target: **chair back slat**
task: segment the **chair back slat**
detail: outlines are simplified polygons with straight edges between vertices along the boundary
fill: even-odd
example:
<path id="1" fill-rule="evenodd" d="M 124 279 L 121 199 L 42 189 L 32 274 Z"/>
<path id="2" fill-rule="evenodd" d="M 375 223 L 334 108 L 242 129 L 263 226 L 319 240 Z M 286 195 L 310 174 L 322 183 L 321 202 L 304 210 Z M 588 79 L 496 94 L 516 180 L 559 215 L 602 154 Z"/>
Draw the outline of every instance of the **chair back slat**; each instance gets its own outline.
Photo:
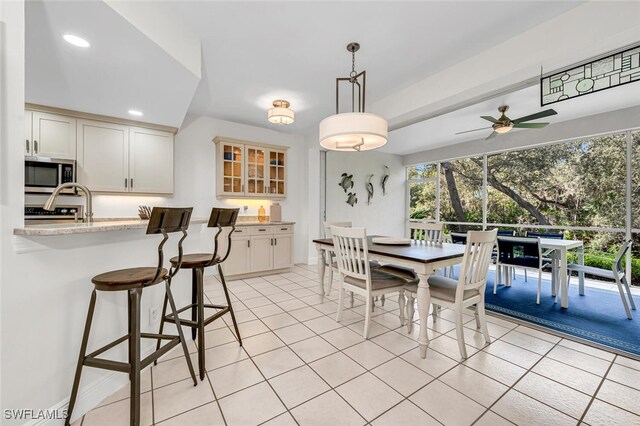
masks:
<path id="1" fill-rule="evenodd" d="M 623 245 L 616 255 L 615 260 L 613 264 L 613 273 L 623 272 L 624 270 L 622 265 L 622 261 L 626 254 L 630 249 L 632 245 L 632 240 L 627 240 Z"/>
<path id="2" fill-rule="evenodd" d="M 463 259 L 462 266 L 456 291 L 456 300 L 462 300 L 465 290 L 480 289 L 480 294 L 483 294 L 483 288 L 486 284 L 487 276 L 493 250 L 496 243 L 497 229 L 489 231 L 469 231 L 467 235 L 467 242 Z"/>
<path id="3" fill-rule="evenodd" d="M 542 254 L 540 242 L 540 238 L 526 237 L 497 237 L 498 251 L 498 262 L 502 264 L 540 269 L 542 262 Z"/>
<path id="4" fill-rule="evenodd" d="M 443 223 L 412 222 L 408 222 L 407 225 L 408 233 L 408 237 L 416 242 L 435 243 L 441 243 L 443 240 Z"/>
<path id="5" fill-rule="evenodd" d="M 324 225 L 325 234 L 325 238 L 329 239 L 332 238 L 331 227 L 334 226 L 342 227 L 347 228 L 351 228 L 352 226 L 352 222 L 350 221 L 336 221 L 330 222 L 326 221 L 322 224 Z"/>
<path id="6" fill-rule="evenodd" d="M 179 270 L 182 262 L 183 252 L 183 248 L 182 243 L 187 236 L 187 232 L 193 207 L 186 208 L 154 207 L 152 210 L 146 232 L 146 234 L 162 234 L 163 238 L 159 244 L 158 249 L 158 264 L 155 276 L 150 282 L 154 282 L 159 278 L 163 268 L 164 260 L 164 253 L 163 248 L 169 237 L 169 233 L 181 232 L 182 235 L 178 242 L 178 261 L 175 267 L 171 267 L 169 273 L 169 278 L 173 277 Z"/>
<path id="7" fill-rule="evenodd" d="M 367 289 L 370 290 L 370 271 L 368 257 L 368 248 L 365 228 L 351 228 L 332 226 L 331 232 L 334 243 L 334 250 L 339 273 L 356 279 L 365 280 Z"/>
<path id="8" fill-rule="evenodd" d="M 515 230 L 502 230 L 498 229 L 497 234 L 499 236 L 515 236 Z"/>

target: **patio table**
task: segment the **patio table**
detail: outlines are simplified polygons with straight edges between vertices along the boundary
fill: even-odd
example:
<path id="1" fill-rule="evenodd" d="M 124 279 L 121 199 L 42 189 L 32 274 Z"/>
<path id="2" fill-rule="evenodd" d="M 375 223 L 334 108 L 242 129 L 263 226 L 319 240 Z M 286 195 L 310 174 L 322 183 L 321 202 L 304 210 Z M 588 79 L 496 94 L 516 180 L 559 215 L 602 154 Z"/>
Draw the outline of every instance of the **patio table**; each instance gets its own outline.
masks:
<path id="1" fill-rule="evenodd" d="M 572 250 L 576 250 L 578 255 L 578 263 L 583 266 L 584 258 L 584 246 L 582 241 L 578 240 L 567 240 L 548 238 L 540 238 L 540 244 L 543 249 L 549 249 L 554 250 L 554 255 L 559 261 L 559 269 L 558 267 L 561 302 L 561 306 L 568 309 L 568 277 L 567 264 L 568 252 Z M 579 271 L 579 294 L 584 296 L 584 273 Z M 556 271 L 553 272 L 555 278 Z M 555 270 L 555 261 L 554 268 Z"/>

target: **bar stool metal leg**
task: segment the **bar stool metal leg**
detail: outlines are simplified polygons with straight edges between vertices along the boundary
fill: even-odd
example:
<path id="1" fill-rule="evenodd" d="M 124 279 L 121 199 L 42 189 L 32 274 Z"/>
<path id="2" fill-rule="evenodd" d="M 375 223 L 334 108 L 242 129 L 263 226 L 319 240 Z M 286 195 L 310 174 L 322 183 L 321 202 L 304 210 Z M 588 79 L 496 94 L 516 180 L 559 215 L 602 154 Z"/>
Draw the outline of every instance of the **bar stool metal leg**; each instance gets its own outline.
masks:
<path id="1" fill-rule="evenodd" d="M 218 269 L 219 275 L 222 285 L 229 310 L 230 314 L 234 327 L 239 345 L 242 346 L 242 342 L 237 322 L 235 316 L 231 301 L 229 296 L 227 287 L 223 272 L 220 264 L 218 264 Z"/>
<path id="2" fill-rule="evenodd" d="M 129 308 L 130 316 L 129 321 L 130 325 L 129 336 L 129 352 L 130 378 L 130 424 L 135 426 L 140 425 L 140 369 L 141 365 L 140 360 L 140 299 L 142 288 L 129 289 Z"/>
<path id="3" fill-rule="evenodd" d="M 198 312 L 196 304 L 198 303 L 197 275 L 197 271 L 194 267 L 192 270 L 192 297 L 191 304 L 192 302 L 191 317 L 192 321 L 196 323 L 198 316 Z M 191 331 L 192 336 L 192 340 L 196 340 L 197 331 L 196 328 L 192 328 Z"/>
<path id="4" fill-rule="evenodd" d="M 166 287 L 166 297 L 170 304 L 171 310 L 175 319 L 175 323 L 180 340 L 185 356 L 191 376 L 195 386 L 197 386 L 197 382 L 194 371 L 193 367 L 186 343 L 186 342 L 176 307 L 170 288 L 170 280 L 167 280 L 165 285 Z"/>
<path id="5" fill-rule="evenodd" d="M 162 308 L 160 321 L 159 334 L 162 335 L 163 333 L 164 326 L 167 307 L 168 299 L 168 294 L 169 290 L 165 291 L 165 295 Z M 161 344 L 161 340 L 159 338 L 156 345 L 156 351 L 160 349 Z M 166 283 L 167 286 L 170 286 L 170 280 L 167 280 Z M 154 365 L 157 365 L 157 358 L 154 362 Z"/>
<path id="6" fill-rule="evenodd" d="M 75 404 L 78 392 L 82 369 L 86 352 L 87 345 L 91 327 L 92 319 L 94 312 L 96 300 L 96 290 L 93 290 L 91 297 L 86 320 L 82 341 L 75 374 L 68 410 L 67 417 L 65 421 L 65 426 L 69 426 L 71 417 Z"/>
<path id="7" fill-rule="evenodd" d="M 204 305 L 203 275 L 204 269 L 202 268 L 196 268 L 193 270 L 196 275 L 197 307 L 197 313 L 198 321 L 197 325 L 198 343 L 198 351 L 199 369 L 200 379 L 203 380 L 205 376 L 205 328 Z M 196 328 L 192 328 L 193 332 L 195 332 Z"/>

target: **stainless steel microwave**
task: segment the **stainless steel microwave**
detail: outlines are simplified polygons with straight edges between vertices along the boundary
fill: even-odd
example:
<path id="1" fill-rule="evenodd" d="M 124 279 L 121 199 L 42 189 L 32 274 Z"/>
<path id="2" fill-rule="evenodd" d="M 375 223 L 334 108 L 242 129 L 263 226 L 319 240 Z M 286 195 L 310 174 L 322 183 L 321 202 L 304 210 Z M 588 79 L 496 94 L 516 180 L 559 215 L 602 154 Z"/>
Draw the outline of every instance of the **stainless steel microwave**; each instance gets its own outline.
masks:
<path id="1" fill-rule="evenodd" d="M 52 193 L 57 186 L 64 183 L 76 181 L 76 160 L 57 159 L 42 157 L 27 156 L 25 159 L 25 193 Z M 76 193 L 74 188 L 69 188 L 62 191 L 63 194 L 70 194 L 75 195 Z"/>

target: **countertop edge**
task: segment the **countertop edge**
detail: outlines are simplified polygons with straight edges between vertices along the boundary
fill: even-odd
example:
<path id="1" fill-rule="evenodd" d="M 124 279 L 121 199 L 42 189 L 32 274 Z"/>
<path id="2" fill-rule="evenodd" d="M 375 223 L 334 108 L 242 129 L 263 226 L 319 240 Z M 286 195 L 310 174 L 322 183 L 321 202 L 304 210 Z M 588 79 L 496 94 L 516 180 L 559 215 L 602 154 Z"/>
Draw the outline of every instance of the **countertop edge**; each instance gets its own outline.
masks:
<path id="1" fill-rule="evenodd" d="M 37 225 L 29 225 L 13 229 L 13 235 L 26 237 L 39 236 L 50 236 L 71 235 L 92 233 L 122 231 L 145 229 L 147 225 L 148 221 L 144 220 L 123 220 L 107 220 L 95 222 L 91 225 L 85 224 L 59 224 Z M 235 227 L 258 226 L 269 226 L 292 225 L 296 222 L 282 221 L 284 222 L 257 222 L 237 223 Z M 204 218 L 195 218 L 191 220 L 190 224 L 195 225 L 208 223 L 208 219 Z"/>

